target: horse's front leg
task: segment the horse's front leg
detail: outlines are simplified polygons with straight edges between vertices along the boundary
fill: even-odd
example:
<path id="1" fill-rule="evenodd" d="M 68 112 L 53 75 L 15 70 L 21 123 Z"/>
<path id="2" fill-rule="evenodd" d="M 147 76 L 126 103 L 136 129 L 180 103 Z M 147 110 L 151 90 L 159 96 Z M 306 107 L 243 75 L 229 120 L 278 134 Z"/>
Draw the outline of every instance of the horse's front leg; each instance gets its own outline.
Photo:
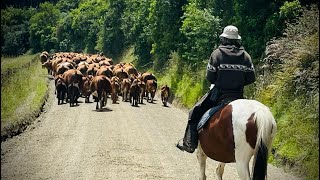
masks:
<path id="1" fill-rule="evenodd" d="M 207 157 L 203 151 L 201 147 L 200 142 L 198 144 L 197 153 L 197 157 L 200 167 L 200 175 L 199 180 L 206 180 L 205 170 L 206 166 L 206 159 Z"/>
<path id="2" fill-rule="evenodd" d="M 224 171 L 225 163 L 221 163 L 221 161 L 216 169 L 216 173 L 218 177 L 218 180 L 222 180 L 222 178 Z"/>

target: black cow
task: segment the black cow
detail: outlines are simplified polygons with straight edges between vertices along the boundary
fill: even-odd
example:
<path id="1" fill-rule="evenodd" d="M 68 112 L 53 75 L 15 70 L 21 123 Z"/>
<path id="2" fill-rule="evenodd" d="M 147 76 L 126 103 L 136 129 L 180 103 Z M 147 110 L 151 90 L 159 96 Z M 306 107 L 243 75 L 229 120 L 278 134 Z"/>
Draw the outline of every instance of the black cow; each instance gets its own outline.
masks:
<path id="1" fill-rule="evenodd" d="M 138 84 L 138 80 L 136 78 L 131 85 L 130 88 L 130 103 L 132 103 L 132 106 L 138 106 L 140 92 L 140 88 Z"/>
<path id="2" fill-rule="evenodd" d="M 70 99 L 70 107 L 73 107 L 74 105 L 78 106 L 78 102 L 77 100 L 80 95 L 80 91 L 78 83 L 73 83 L 69 84 L 68 88 L 68 92 Z"/>
<path id="3" fill-rule="evenodd" d="M 56 84 L 56 88 L 58 101 L 58 105 L 63 104 L 64 99 L 67 91 L 67 87 L 65 83 L 64 83 L 62 79 L 58 78 L 60 79 L 57 79 Z"/>

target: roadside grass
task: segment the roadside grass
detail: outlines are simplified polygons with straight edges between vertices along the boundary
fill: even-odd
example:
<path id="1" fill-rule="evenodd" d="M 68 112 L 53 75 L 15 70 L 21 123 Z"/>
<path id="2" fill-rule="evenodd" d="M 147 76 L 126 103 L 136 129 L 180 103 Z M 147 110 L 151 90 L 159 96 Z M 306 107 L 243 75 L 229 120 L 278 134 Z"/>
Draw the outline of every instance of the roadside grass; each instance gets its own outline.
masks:
<path id="1" fill-rule="evenodd" d="M 200 98 L 209 90 L 209 85 L 206 81 L 204 68 L 207 67 L 203 63 L 203 69 L 195 70 L 190 67 L 186 66 L 181 63 L 181 59 L 176 52 L 172 52 L 169 63 L 166 67 L 162 72 L 156 74 L 158 80 L 158 84 L 162 85 L 167 84 L 170 88 L 176 102 L 186 108 L 190 109 L 197 101 Z M 208 86 L 208 89 L 204 88 Z"/>
<path id="2" fill-rule="evenodd" d="M 24 66 L 24 65 L 28 63 L 39 54 L 34 54 L 30 55 L 24 55 L 16 57 L 1 57 L 1 74 L 9 69 L 20 68 Z"/>
<path id="3" fill-rule="evenodd" d="M 318 179 L 319 171 L 319 166 L 318 162 L 319 158 L 319 125 L 317 119 L 319 119 L 319 110 L 317 100 L 319 103 L 319 95 L 314 95 L 313 100 L 306 103 L 302 103 L 305 101 L 303 97 L 297 97 L 294 99 L 287 99 L 285 102 L 281 97 L 275 98 L 276 102 L 271 108 L 277 122 L 278 131 L 273 146 L 275 153 L 271 163 L 280 166 L 286 166 L 297 174 L 302 175 L 308 179 Z"/>
<path id="4" fill-rule="evenodd" d="M 1 86 L 1 136 L 3 137 L 11 134 L 12 129 L 19 129 L 21 125 L 27 124 L 32 118 L 32 116 L 37 116 L 45 100 L 48 88 L 48 84 L 47 71 L 41 67 L 40 61 L 36 61 L 28 68 L 22 68 L 18 71 L 5 79 Z M 24 63 L 25 62 L 30 61 L 34 56 L 27 55 L 23 57 L 18 57 L 15 59 L 11 59 L 12 62 L 17 62 L 22 59 Z M 9 67 L 17 68 L 13 66 Z"/>
<path id="5" fill-rule="evenodd" d="M 131 61 L 131 63 L 135 61 L 136 60 L 136 56 L 134 56 L 134 48 L 132 47 L 127 48 L 129 49 L 124 50 L 119 57 L 114 58 L 114 62 L 116 63 L 123 62 L 130 63 Z"/>

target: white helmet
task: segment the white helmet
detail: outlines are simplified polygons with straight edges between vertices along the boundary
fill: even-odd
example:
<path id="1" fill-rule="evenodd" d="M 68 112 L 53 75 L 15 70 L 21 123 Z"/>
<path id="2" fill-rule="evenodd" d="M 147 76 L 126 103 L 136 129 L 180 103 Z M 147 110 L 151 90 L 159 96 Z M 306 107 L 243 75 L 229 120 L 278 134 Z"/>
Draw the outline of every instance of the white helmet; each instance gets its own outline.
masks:
<path id="1" fill-rule="evenodd" d="M 225 27 L 222 34 L 219 36 L 222 37 L 229 39 L 236 39 L 240 40 L 241 38 L 242 37 L 238 35 L 238 28 L 232 25 L 229 25 Z"/>

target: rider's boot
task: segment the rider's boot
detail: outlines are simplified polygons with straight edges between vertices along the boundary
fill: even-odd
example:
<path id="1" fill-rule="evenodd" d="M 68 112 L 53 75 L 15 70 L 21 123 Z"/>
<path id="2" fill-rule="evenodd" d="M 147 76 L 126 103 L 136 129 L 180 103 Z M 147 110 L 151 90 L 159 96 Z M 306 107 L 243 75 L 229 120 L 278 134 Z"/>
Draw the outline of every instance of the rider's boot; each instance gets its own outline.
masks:
<path id="1" fill-rule="evenodd" d="M 198 139 L 197 124 L 193 123 L 189 123 L 186 129 L 184 138 L 183 139 L 183 143 L 181 146 L 178 141 L 176 147 L 183 151 L 186 151 L 190 153 L 193 153 L 197 147 L 198 143 Z"/>

